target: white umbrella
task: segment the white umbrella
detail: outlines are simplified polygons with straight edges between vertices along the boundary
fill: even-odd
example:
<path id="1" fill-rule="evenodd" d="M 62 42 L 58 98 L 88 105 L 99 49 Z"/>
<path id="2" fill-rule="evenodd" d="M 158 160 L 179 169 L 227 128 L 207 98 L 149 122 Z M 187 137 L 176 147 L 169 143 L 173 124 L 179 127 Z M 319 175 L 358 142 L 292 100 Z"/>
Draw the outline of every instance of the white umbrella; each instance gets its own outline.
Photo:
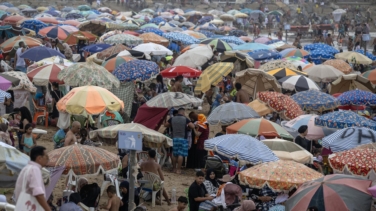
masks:
<path id="1" fill-rule="evenodd" d="M 138 51 L 146 53 L 144 54 L 155 55 L 173 55 L 173 52 L 167 48 L 161 45 L 153 43 L 143 43 L 145 44 L 141 44 L 133 48 L 133 50 L 137 50 Z"/>
<path id="2" fill-rule="evenodd" d="M 200 46 L 187 51 L 179 56 L 175 61 L 173 65 L 174 66 L 186 66 L 190 67 L 195 68 L 201 67 L 203 65 L 209 60 L 212 58 L 213 54 L 212 49 L 209 45 L 204 45 L 206 46 Z"/>
<path id="3" fill-rule="evenodd" d="M 308 75 L 309 78 L 316 82 L 331 82 L 337 79 L 343 75 L 344 75 L 344 73 L 337 69 L 329 65 L 316 65 L 314 66 L 313 66 L 304 70 Z"/>
<path id="4" fill-rule="evenodd" d="M 320 91 L 320 89 L 318 85 L 315 82 L 308 78 L 304 76 L 298 75 L 294 76 L 288 76 L 278 80 L 281 83 L 282 87 L 282 88 L 293 91 L 298 91 L 296 92 L 303 91 L 312 90 L 316 90 Z"/>
<path id="5" fill-rule="evenodd" d="M 269 147 L 279 159 L 284 160 L 292 160 L 296 162 L 304 164 L 313 162 L 313 158 L 312 154 L 303 148 L 299 145 L 293 142 L 285 140 L 279 139 L 267 139 L 262 141 L 265 145 Z"/>

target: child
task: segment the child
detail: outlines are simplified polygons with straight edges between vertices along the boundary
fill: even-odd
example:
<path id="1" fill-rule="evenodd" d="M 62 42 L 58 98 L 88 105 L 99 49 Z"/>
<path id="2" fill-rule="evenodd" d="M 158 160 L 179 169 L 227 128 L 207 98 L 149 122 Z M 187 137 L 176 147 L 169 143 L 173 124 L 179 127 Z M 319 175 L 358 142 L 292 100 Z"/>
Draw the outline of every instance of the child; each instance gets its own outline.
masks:
<path id="1" fill-rule="evenodd" d="M 188 202 L 187 198 L 183 196 L 180 196 L 178 199 L 178 206 L 174 208 L 170 209 L 170 211 L 184 211 L 186 209 Z"/>
<path id="2" fill-rule="evenodd" d="M 119 209 L 123 204 L 121 200 L 116 194 L 116 190 L 115 186 L 111 185 L 107 188 L 107 192 L 109 199 L 107 205 L 108 206 L 103 206 L 102 209 L 105 209 L 111 211 L 118 211 Z"/>
<path id="3" fill-rule="evenodd" d="M 31 124 L 27 124 L 25 127 L 25 129 L 26 133 L 22 135 L 21 145 L 24 146 L 24 151 L 28 156 L 30 152 L 30 151 L 32 147 L 36 146 L 36 144 L 37 144 L 35 139 L 32 135 L 32 129 L 33 129 Z"/>

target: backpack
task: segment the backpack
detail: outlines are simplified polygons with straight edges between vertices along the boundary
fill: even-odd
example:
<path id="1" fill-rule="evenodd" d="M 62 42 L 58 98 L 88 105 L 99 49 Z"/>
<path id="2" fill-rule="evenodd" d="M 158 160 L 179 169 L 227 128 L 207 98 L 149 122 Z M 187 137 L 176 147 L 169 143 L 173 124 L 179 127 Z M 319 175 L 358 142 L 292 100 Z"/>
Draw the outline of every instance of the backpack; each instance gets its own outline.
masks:
<path id="1" fill-rule="evenodd" d="M 205 169 L 213 169 L 217 178 L 222 178 L 223 176 L 223 175 L 227 174 L 227 172 L 226 168 L 221 159 L 217 156 L 208 156 L 206 160 Z"/>

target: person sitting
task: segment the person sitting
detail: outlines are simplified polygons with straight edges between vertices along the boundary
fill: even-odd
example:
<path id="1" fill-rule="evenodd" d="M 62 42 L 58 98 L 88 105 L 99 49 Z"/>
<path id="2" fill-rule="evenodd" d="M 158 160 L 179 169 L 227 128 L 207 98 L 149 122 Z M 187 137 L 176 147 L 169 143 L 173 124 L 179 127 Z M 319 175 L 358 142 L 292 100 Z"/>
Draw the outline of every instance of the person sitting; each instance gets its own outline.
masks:
<path id="1" fill-rule="evenodd" d="M 81 207 L 77 206 L 79 205 L 77 204 L 81 202 L 81 198 L 79 193 L 71 193 L 69 197 L 69 202 L 66 203 L 61 206 L 59 210 L 62 211 L 82 211 Z"/>
<path id="2" fill-rule="evenodd" d="M 102 143 L 96 142 L 94 142 L 89 139 L 88 138 L 88 134 L 86 129 L 84 128 L 82 128 L 79 133 L 80 135 L 81 141 L 79 142 L 83 145 L 94 146 L 100 146 L 101 144 Z"/>
<path id="3" fill-rule="evenodd" d="M 64 146 L 66 134 L 69 130 L 69 128 L 65 128 L 67 129 L 59 129 L 55 134 L 53 137 L 54 147 L 54 149 L 60 148 Z"/>
<path id="4" fill-rule="evenodd" d="M 216 175 L 213 169 L 209 169 L 206 171 L 206 175 L 205 180 L 203 183 L 209 195 L 216 195 L 219 187 L 219 183 L 218 183 Z"/>
<path id="5" fill-rule="evenodd" d="M 261 211 L 269 211 L 270 208 L 276 205 L 275 201 L 276 197 L 277 199 L 278 193 L 275 192 L 266 185 L 264 185 L 262 189 L 253 189 L 250 195 L 252 199 L 256 204 L 257 209 Z"/>
<path id="6" fill-rule="evenodd" d="M 13 146 L 13 143 L 8 132 L 8 125 L 4 123 L 0 123 L 0 141 L 12 146 Z"/>
<path id="7" fill-rule="evenodd" d="M 107 188 L 108 199 L 109 197 L 107 204 L 104 206 L 102 206 L 102 209 L 105 209 L 111 211 L 118 211 L 123 204 L 121 200 L 116 194 L 116 190 L 115 186 L 111 185 Z"/>
<path id="8" fill-rule="evenodd" d="M 188 193 L 189 203 L 189 209 L 190 211 L 209 210 L 215 210 L 216 206 L 215 204 L 210 201 L 214 199 L 214 197 L 210 196 L 207 191 L 203 183 L 204 179 L 204 174 L 202 171 L 198 171 L 197 173 L 196 171 L 196 178 L 194 182 L 190 185 Z"/>
<path id="9" fill-rule="evenodd" d="M 177 201 L 178 201 L 178 203 L 177 207 L 175 207 L 169 210 L 170 211 L 185 211 L 186 208 L 188 203 L 188 199 L 185 197 L 184 196 L 180 196 Z"/>
<path id="10" fill-rule="evenodd" d="M 66 134 L 66 136 L 64 142 L 64 147 L 67 146 L 75 144 L 77 141 L 75 134 L 79 132 L 81 128 L 81 123 L 77 121 L 74 121 L 72 124 L 71 128 Z"/>
<path id="11" fill-rule="evenodd" d="M 127 181 L 122 181 L 120 185 L 120 189 L 122 197 L 122 201 L 123 205 L 119 208 L 119 211 L 128 211 L 129 195 L 129 182 Z M 140 201 L 139 195 L 137 189 L 135 189 L 134 196 L 134 202 L 136 205 L 137 207 L 139 204 L 139 199 Z"/>

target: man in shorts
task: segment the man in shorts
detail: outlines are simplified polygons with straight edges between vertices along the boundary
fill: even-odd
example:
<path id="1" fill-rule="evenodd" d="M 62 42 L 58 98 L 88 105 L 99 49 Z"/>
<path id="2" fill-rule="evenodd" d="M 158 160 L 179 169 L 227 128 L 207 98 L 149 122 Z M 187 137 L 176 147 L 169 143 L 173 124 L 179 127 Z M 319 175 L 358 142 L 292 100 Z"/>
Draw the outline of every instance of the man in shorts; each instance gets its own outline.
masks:
<path id="1" fill-rule="evenodd" d="M 186 117 L 185 116 L 185 109 L 183 108 L 179 108 L 178 110 L 178 114 L 175 116 L 169 119 L 167 123 L 166 122 L 165 127 L 171 127 L 172 129 L 173 147 L 173 154 L 172 159 L 173 171 L 178 174 L 181 174 L 181 168 L 183 160 L 183 158 L 188 156 L 188 152 L 189 144 L 187 139 L 188 127 L 193 130 L 195 127 L 193 123 Z"/>

